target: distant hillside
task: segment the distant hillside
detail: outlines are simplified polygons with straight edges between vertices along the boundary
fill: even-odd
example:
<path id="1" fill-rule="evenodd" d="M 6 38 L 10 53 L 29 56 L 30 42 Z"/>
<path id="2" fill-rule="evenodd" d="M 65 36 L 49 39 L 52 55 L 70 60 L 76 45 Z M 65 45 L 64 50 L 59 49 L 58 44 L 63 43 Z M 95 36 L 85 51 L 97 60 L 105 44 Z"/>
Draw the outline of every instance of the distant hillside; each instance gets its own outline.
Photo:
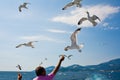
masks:
<path id="1" fill-rule="evenodd" d="M 70 80 L 120 80 L 120 58 L 118 59 L 111 60 L 107 62 L 101 63 L 97 65 L 81 66 L 77 64 L 72 65 L 67 67 L 62 67 L 60 68 L 58 73 L 57 74 L 55 78 L 55 80 L 60 80 L 58 79 L 63 80 L 67 80 L 65 79 Z M 49 73 L 53 70 L 55 66 L 51 66 L 46 68 L 47 72 L 48 73 Z"/>
<path id="2" fill-rule="evenodd" d="M 107 62 L 106 62 L 96 65 L 84 66 L 90 69 L 97 70 L 109 70 L 107 71 L 112 70 L 120 70 L 120 58 L 118 59 L 111 60 Z"/>
<path id="3" fill-rule="evenodd" d="M 92 71 L 97 70 L 102 70 L 100 71 L 104 70 L 108 71 L 113 70 L 117 71 L 120 70 L 120 58 L 118 59 L 111 60 L 107 62 L 106 62 L 96 65 L 82 66 L 81 66 L 77 64 L 72 65 L 67 67 L 62 67 L 61 66 L 60 71 L 64 72 L 67 71 L 79 71 L 92 70 Z M 51 67 L 47 67 L 46 70 L 50 72 L 51 71 L 53 70 L 55 66 L 49 66 Z"/>

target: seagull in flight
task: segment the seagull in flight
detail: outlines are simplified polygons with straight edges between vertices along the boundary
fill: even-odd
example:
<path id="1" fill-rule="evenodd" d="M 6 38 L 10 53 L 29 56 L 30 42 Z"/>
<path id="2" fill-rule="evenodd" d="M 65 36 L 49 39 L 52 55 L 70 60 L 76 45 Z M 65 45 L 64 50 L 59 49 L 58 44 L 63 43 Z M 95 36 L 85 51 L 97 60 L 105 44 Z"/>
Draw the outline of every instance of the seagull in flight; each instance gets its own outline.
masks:
<path id="1" fill-rule="evenodd" d="M 74 5 L 76 5 L 76 7 L 82 7 L 81 3 L 79 3 L 83 0 L 73 0 L 73 1 L 69 3 L 62 8 L 62 10 L 66 10 L 65 9 Z"/>
<path id="2" fill-rule="evenodd" d="M 41 63 L 38 65 L 42 65 L 44 61 L 46 61 L 49 59 L 45 58 L 43 62 L 42 60 Z"/>
<path id="3" fill-rule="evenodd" d="M 18 64 L 16 67 L 20 70 L 22 70 L 21 66 Z"/>
<path id="4" fill-rule="evenodd" d="M 38 65 L 42 65 L 44 63 L 42 62 Z"/>
<path id="5" fill-rule="evenodd" d="M 85 13 L 87 13 L 87 17 L 85 17 L 81 18 L 78 22 L 78 25 L 82 24 L 82 22 L 86 20 L 90 21 L 93 25 L 94 26 L 98 25 L 96 24 L 98 23 L 94 21 L 98 19 L 100 21 L 101 21 L 99 17 L 95 15 L 91 16 L 90 15 L 88 11 Z"/>
<path id="6" fill-rule="evenodd" d="M 81 28 L 79 28 L 75 30 L 72 34 L 70 38 L 71 40 L 71 46 L 68 46 L 64 48 L 65 51 L 72 50 L 73 49 L 77 49 L 80 53 L 82 50 L 80 49 L 84 47 L 84 44 L 82 42 L 79 46 L 77 43 L 77 35 L 79 31 L 80 33 Z"/>
<path id="7" fill-rule="evenodd" d="M 16 48 L 18 48 L 22 46 L 24 46 L 34 48 L 33 44 L 31 43 L 35 42 L 39 42 L 37 41 L 30 41 L 30 42 L 17 45 Z"/>
<path id="8" fill-rule="evenodd" d="M 44 59 L 47 60 L 47 58 Z"/>
<path id="9" fill-rule="evenodd" d="M 71 58 L 70 57 L 74 56 L 72 55 L 68 55 L 68 56 L 63 54 L 61 55 L 59 55 L 59 57 L 63 56 L 68 58 L 70 61 Z"/>
<path id="10" fill-rule="evenodd" d="M 67 57 L 70 61 L 71 58 L 70 57 L 74 56 L 72 55 L 68 55 Z"/>
<path id="11" fill-rule="evenodd" d="M 22 12 L 22 8 L 28 9 L 27 4 L 31 4 L 29 3 L 24 2 L 23 4 L 19 6 L 19 12 Z"/>

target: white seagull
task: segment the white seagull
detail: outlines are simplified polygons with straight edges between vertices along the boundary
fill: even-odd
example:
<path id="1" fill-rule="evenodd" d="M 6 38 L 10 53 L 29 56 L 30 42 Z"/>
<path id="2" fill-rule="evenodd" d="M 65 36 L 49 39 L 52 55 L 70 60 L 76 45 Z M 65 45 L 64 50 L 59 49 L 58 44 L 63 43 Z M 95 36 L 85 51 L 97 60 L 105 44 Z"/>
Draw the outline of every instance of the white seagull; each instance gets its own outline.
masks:
<path id="1" fill-rule="evenodd" d="M 71 40 L 71 46 L 68 46 L 63 49 L 66 51 L 67 51 L 71 49 L 72 50 L 73 49 L 77 49 L 80 53 L 82 50 L 80 49 L 84 47 L 84 44 L 82 42 L 79 46 L 77 43 L 77 36 L 78 32 L 82 29 L 80 28 L 79 28 L 73 32 L 70 38 Z"/>
<path id="2" fill-rule="evenodd" d="M 68 55 L 67 57 L 70 61 L 71 58 L 70 57 L 74 55 Z"/>
<path id="3" fill-rule="evenodd" d="M 31 43 L 35 42 L 39 42 L 37 41 L 30 41 L 30 42 L 17 45 L 16 48 L 18 48 L 22 46 L 24 46 L 34 48 L 33 44 Z"/>
<path id="4" fill-rule="evenodd" d="M 19 6 L 19 12 L 22 12 L 22 8 L 28 9 L 27 4 L 31 4 L 29 3 L 24 2 L 23 4 Z"/>
<path id="5" fill-rule="evenodd" d="M 44 63 L 42 62 L 38 65 L 42 65 Z"/>
<path id="6" fill-rule="evenodd" d="M 80 7 L 83 6 L 79 3 L 83 0 L 73 0 L 73 1 L 69 3 L 66 5 L 64 5 L 66 6 L 61 9 L 64 10 L 65 10 L 65 9 L 74 5 L 78 6 L 76 7 Z"/>
<path id="7" fill-rule="evenodd" d="M 44 59 L 47 60 L 47 58 Z"/>
<path id="8" fill-rule="evenodd" d="M 21 66 L 18 64 L 16 67 L 20 70 L 22 70 Z"/>
<path id="9" fill-rule="evenodd" d="M 44 61 L 47 61 L 49 59 L 45 58 L 43 62 L 41 61 L 42 62 L 38 65 L 42 65 Z"/>
<path id="10" fill-rule="evenodd" d="M 100 18 L 95 15 L 91 16 L 90 16 L 88 11 L 85 13 L 87 13 L 87 17 L 85 17 L 81 18 L 78 22 L 78 25 L 82 24 L 82 22 L 86 20 L 90 21 L 93 25 L 94 26 L 98 25 L 96 24 L 98 23 L 94 21 L 98 19 L 100 21 L 101 21 Z"/>
<path id="11" fill-rule="evenodd" d="M 63 54 L 61 55 L 58 56 L 61 57 L 62 56 L 67 57 L 70 61 L 71 58 L 70 57 L 74 55 L 68 55 L 68 56 Z"/>

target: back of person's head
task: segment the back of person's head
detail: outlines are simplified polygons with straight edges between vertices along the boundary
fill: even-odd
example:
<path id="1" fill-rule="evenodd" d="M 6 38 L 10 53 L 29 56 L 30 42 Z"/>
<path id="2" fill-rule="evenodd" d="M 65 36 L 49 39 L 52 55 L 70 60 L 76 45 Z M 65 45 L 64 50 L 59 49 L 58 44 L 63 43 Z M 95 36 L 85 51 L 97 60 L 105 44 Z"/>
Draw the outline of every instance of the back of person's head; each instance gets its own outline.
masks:
<path id="1" fill-rule="evenodd" d="M 41 66 L 38 66 L 35 70 L 36 75 L 38 76 L 42 75 L 40 76 L 45 76 L 46 74 L 45 68 Z"/>

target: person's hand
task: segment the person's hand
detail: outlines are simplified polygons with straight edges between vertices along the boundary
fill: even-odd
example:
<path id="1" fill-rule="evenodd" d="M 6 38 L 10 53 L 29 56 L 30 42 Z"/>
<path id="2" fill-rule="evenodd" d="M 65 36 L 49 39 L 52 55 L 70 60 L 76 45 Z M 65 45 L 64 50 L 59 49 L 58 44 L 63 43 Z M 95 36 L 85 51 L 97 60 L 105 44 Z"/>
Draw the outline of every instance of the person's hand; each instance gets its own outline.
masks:
<path id="1" fill-rule="evenodd" d="M 60 61 L 62 61 L 66 58 L 65 57 L 63 54 L 60 59 Z"/>
<path id="2" fill-rule="evenodd" d="M 18 80 L 22 80 L 22 76 L 19 72 L 18 75 Z"/>

